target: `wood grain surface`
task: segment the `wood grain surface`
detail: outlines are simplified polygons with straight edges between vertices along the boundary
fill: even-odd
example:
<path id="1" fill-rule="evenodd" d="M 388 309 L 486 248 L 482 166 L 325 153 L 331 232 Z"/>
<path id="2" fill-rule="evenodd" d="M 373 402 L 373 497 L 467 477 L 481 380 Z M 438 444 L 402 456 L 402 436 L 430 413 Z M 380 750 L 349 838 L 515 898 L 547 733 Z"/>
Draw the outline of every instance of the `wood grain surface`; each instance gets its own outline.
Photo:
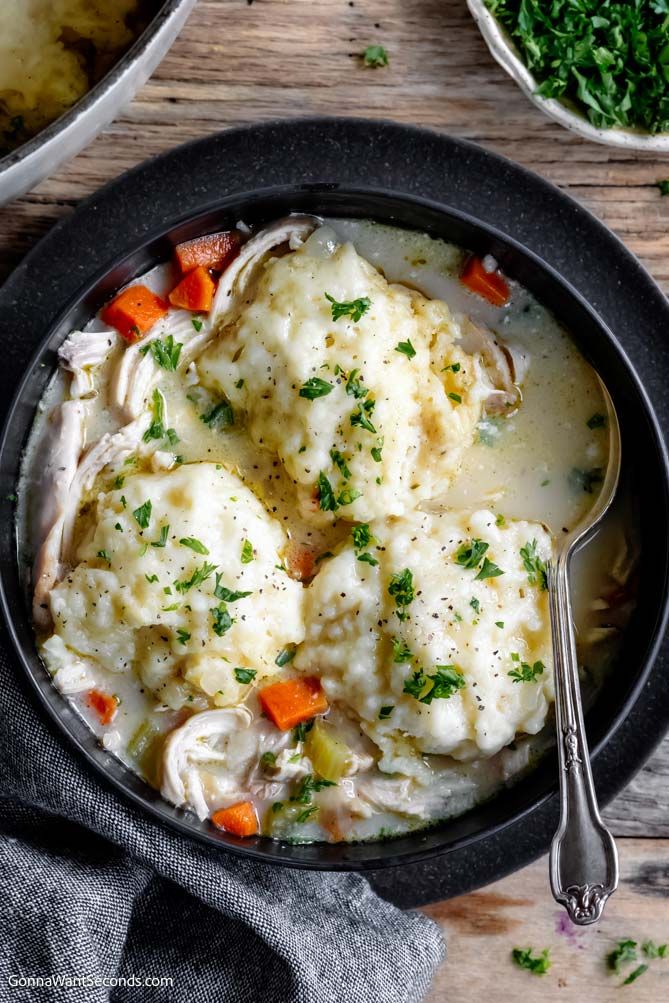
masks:
<path id="1" fill-rule="evenodd" d="M 126 169 L 181 142 L 245 122 L 307 114 L 334 114 L 381 117 L 433 127 L 477 142 L 544 175 L 594 212 L 636 253 L 664 289 L 669 290 L 669 198 L 661 198 L 656 181 L 669 176 L 669 158 L 611 149 L 584 141 L 545 119 L 523 96 L 492 59 L 461 0 L 201 0 L 174 47 L 129 108 L 80 155 L 36 189 L 0 211 L 0 281 L 53 222 L 72 212 L 78 201 Z M 625 838 L 620 841 L 623 884 L 600 926 L 571 938 L 555 933 L 556 911 L 548 892 L 545 860 L 485 890 L 427 910 L 449 933 L 450 963 L 443 967 L 430 1000 L 456 1003 L 487 998 L 493 1003 L 517 993 L 530 1001 L 587 997 L 593 1003 L 617 998 L 616 980 L 607 975 L 602 959 L 618 937 L 669 939 L 669 841 L 658 837 L 669 837 L 669 740 L 606 813 L 615 833 Z M 555 961 L 549 974 L 539 979 L 513 967 L 508 957 L 512 946 L 552 947 Z M 640 1003 L 669 999 L 669 960 L 657 963 L 628 990 Z M 369 43 L 387 48 L 391 65 L 377 70 L 365 68 L 359 55 Z"/>

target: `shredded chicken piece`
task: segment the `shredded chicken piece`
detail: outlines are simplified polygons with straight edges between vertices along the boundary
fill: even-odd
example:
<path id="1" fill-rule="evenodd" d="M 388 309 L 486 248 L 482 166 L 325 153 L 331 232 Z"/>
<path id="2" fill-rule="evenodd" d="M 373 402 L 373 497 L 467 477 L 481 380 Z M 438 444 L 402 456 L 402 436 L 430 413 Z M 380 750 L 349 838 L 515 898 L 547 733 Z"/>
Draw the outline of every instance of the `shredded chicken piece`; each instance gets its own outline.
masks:
<path id="1" fill-rule="evenodd" d="M 78 514 L 82 497 L 91 489 L 98 474 L 108 465 L 123 459 L 139 446 L 148 422 L 147 413 L 113 433 L 106 433 L 83 454 L 70 484 L 63 515 L 63 522 L 61 560 L 66 563 L 71 557 L 72 542 L 74 525 Z"/>
<path id="2" fill-rule="evenodd" d="M 70 389 L 70 397 L 74 399 L 90 396 L 94 393 L 94 382 L 91 370 L 103 363 L 119 340 L 115 332 L 107 331 L 73 331 L 59 348 L 58 355 L 63 367 L 72 374 Z"/>
<path id="3" fill-rule="evenodd" d="M 44 629 L 51 623 L 47 600 L 50 591 L 61 575 L 61 557 L 64 528 L 71 500 L 71 491 L 84 441 L 85 404 L 80 400 L 72 400 L 59 405 L 50 415 L 47 428 L 48 451 L 42 484 L 43 505 L 40 518 L 38 551 L 33 571 L 34 588 L 33 613 L 36 623 Z"/>
<path id="4" fill-rule="evenodd" d="M 110 387 L 110 400 L 114 407 L 118 409 L 122 419 L 129 422 L 138 417 L 147 406 L 151 393 L 160 376 L 160 369 L 154 359 L 152 352 L 147 350 L 151 343 L 158 340 L 164 340 L 171 335 L 175 342 L 183 346 L 179 360 L 179 366 L 184 365 L 184 353 L 190 341 L 197 338 L 192 316 L 189 311 L 178 310 L 169 312 L 166 316 L 156 323 L 147 336 L 125 348 L 111 378 Z M 209 323 L 203 319 L 203 330 Z"/>
<path id="5" fill-rule="evenodd" d="M 211 329 L 207 331 L 203 330 L 198 338 L 192 340 L 188 346 L 188 358 L 192 359 L 201 353 L 211 339 L 214 328 L 218 328 L 227 317 L 237 301 L 242 297 L 253 275 L 255 269 L 272 249 L 288 242 L 292 250 L 300 246 L 321 222 L 317 217 L 297 214 L 278 221 L 271 226 L 259 232 L 241 247 L 241 251 L 221 275 L 211 310 Z"/>
<path id="6" fill-rule="evenodd" d="M 164 745 L 161 795 L 177 806 L 190 804 L 200 819 L 208 818 L 210 812 L 206 801 L 198 766 L 203 762 L 225 762 L 225 754 L 214 747 L 216 743 L 251 724 L 252 714 L 244 707 L 205 711 L 195 714 L 170 734 Z"/>
<path id="7" fill-rule="evenodd" d="M 526 376 L 529 366 L 529 355 L 516 346 L 507 345 L 490 331 L 476 325 L 468 319 L 463 324 L 462 348 L 471 354 L 479 353 L 491 385 L 491 391 L 486 400 L 485 408 L 488 414 L 509 415 L 519 408 L 522 398 L 520 386 Z"/>

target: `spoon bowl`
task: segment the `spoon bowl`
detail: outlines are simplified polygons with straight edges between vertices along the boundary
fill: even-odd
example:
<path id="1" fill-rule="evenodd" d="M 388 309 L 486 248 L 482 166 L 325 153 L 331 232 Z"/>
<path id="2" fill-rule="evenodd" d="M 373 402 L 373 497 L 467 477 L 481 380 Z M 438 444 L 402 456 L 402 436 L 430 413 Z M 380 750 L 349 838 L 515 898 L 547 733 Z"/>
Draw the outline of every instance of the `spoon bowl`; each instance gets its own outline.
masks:
<path id="1" fill-rule="evenodd" d="M 592 535 L 611 506 L 617 490 L 621 465 L 621 435 L 616 411 L 606 386 L 599 380 L 607 412 L 606 421 L 609 432 L 609 447 L 607 469 L 596 501 L 579 524 L 559 541 L 554 560 L 549 566 L 547 580 L 549 593 L 556 699 L 560 796 L 560 823 L 551 845 L 550 860 L 550 881 L 554 899 L 565 907 L 572 921 L 579 925 L 588 925 L 598 921 L 608 898 L 618 886 L 618 857 L 613 837 L 602 821 L 596 797 L 584 724 L 569 582 L 569 570 L 572 556 Z"/>

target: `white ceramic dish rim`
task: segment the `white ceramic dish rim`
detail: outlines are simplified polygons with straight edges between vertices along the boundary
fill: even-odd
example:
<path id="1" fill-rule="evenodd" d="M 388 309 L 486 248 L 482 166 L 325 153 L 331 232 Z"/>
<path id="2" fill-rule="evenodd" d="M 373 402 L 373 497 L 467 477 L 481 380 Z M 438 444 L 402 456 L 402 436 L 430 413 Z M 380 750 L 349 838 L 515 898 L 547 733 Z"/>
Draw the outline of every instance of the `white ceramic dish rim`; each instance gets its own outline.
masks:
<path id="1" fill-rule="evenodd" d="M 500 66 L 508 73 L 534 105 L 562 126 L 592 141 L 606 145 L 637 150 L 669 153 L 669 133 L 654 135 L 622 129 L 598 129 L 583 116 L 573 111 L 557 100 L 544 98 L 536 94 L 538 83 L 520 58 L 514 45 L 505 30 L 487 8 L 484 0 L 467 0 L 468 7 L 491 53 Z"/>

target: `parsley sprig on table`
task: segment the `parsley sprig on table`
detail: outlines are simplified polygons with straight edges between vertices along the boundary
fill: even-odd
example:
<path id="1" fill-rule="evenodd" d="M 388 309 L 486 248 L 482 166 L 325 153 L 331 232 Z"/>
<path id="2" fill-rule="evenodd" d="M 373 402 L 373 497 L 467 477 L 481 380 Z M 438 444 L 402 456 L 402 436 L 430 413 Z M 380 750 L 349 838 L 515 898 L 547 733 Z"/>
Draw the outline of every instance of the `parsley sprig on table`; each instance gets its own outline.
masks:
<path id="1" fill-rule="evenodd" d="M 566 99 L 576 104 L 597 128 L 638 127 L 652 134 L 669 130 L 669 55 L 667 51 L 667 35 L 669 31 L 669 3 L 665 0 L 555 0 L 548 4 L 539 0 L 486 0 L 487 7 L 510 34 L 526 64 L 538 82 L 537 93 L 546 98 Z"/>

